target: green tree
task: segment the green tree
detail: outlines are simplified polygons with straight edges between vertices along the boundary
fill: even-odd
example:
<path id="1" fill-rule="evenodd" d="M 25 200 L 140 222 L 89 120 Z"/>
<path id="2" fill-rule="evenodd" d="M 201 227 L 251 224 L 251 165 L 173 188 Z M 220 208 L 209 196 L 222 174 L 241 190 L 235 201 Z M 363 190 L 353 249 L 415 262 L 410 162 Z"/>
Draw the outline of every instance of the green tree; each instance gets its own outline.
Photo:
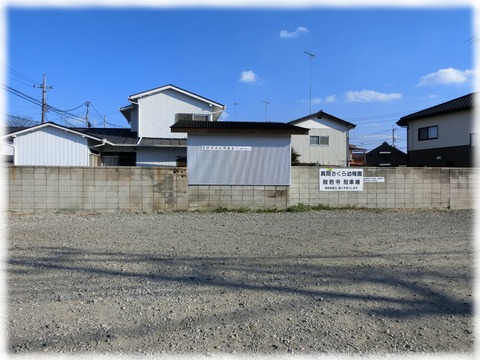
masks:
<path id="1" fill-rule="evenodd" d="M 299 165 L 300 163 L 299 161 L 300 155 L 292 146 L 291 153 L 291 165 Z"/>

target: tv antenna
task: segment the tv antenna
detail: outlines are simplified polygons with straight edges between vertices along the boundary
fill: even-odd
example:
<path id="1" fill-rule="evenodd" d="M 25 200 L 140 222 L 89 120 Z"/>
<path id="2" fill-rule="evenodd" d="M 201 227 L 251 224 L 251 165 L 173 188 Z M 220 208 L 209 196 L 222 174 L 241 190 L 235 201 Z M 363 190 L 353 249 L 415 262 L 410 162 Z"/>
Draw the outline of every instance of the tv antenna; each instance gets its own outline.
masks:
<path id="1" fill-rule="evenodd" d="M 270 102 L 262 100 L 260 100 L 261 102 L 265 104 L 265 123 L 267 120 L 267 106 Z"/>
<path id="2" fill-rule="evenodd" d="M 312 108 L 311 110 L 312 100 L 312 78 L 312 70 L 311 66 L 312 60 L 315 56 L 315 55 L 306 51 L 303 52 L 308 55 L 310 59 L 309 65 L 310 69 L 310 74 L 309 79 L 310 77 L 309 84 L 309 113 L 312 114 Z"/>
<path id="3" fill-rule="evenodd" d="M 233 102 L 234 108 L 234 118 L 235 122 L 237 120 L 237 116 L 235 115 L 237 115 L 236 108 L 237 105 L 241 105 L 241 103 L 235 102 Z"/>

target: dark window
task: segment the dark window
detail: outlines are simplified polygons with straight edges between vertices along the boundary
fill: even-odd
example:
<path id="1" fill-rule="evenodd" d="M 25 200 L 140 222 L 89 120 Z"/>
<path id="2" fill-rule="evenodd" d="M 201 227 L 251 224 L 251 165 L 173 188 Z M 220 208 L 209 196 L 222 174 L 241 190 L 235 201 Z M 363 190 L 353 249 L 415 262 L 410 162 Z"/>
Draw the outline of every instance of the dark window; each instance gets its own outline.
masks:
<path id="1" fill-rule="evenodd" d="M 430 126 L 432 127 L 419 128 L 418 133 L 418 140 L 420 141 L 433 139 L 437 139 L 438 137 L 438 126 Z"/>

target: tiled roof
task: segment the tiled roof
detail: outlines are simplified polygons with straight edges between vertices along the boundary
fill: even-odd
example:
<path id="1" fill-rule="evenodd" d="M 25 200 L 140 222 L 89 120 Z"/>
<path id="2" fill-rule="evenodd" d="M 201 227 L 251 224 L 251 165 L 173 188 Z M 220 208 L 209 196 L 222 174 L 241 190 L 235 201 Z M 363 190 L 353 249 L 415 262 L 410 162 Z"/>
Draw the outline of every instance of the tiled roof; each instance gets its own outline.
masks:
<path id="1" fill-rule="evenodd" d="M 426 118 L 442 114 L 451 113 L 471 109 L 474 104 L 474 97 L 475 93 L 472 93 L 443 103 L 420 111 L 407 115 L 401 118 L 397 123 L 397 125 L 402 126 L 406 126 L 408 122 L 415 120 L 420 119 Z"/>
<path id="2" fill-rule="evenodd" d="M 401 155 L 406 155 L 404 152 L 391 145 L 386 142 L 383 142 L 381 145 L 367 152 L 367 156 L 369 154 L 373 154 L 377 153 L 381 151 L 387 151 L 394 152 Z"/>
<path id="3" fill-rule="evenodd" d="M 187 139 L 161 138 L 142 138 L 139 144 L 141 146 L 186 146 L 187 144 Z"/>
<path id="4" fill-rule="evenodd" d="M 295 124 L 303 122 L 303 121 L 315 118 L 321 119 L 323 115 L 324 116 L 328 117 L 340 123 L 349 128 L 354 128 L 357 126 L 354 124 L 346 121 L 334 116 L 327 113 L 321 110 L 319 112 L 305 116 L 295 120 L 289 122 L 289 124 Z"/>
<path id="5" fill-rule="evenodd" d="M 83 128 L 76 130 L 86 134 L 107 140 L 107 141 L 116 145 L 126 145 L 149 146 L 186 146 L 186 139 L 160 138 L 150 138 L 146 137 L 138 138 L 137 133 L 127 128 Z"/>
<path id="6" fill-rule="evenodd" d="M 106 139 L 107 141 L 116 145 L 131 145 L 137 143 L 137 134 L 132 132 L 127 128 L 74 128 L 75 131 L 79 132 L 96 137 L 102 139 Z"/>
<path id="7" fill-rule="evenodd" d="M 176 122 L 171 128 L 172 132 L 220 133 L 261 133 L 304 134 L 308 134 L 308 129 L 292 125 L 287 123 L 271 122 L 257 122 L 223 121 L 198 121 L 185 120 Z"/>

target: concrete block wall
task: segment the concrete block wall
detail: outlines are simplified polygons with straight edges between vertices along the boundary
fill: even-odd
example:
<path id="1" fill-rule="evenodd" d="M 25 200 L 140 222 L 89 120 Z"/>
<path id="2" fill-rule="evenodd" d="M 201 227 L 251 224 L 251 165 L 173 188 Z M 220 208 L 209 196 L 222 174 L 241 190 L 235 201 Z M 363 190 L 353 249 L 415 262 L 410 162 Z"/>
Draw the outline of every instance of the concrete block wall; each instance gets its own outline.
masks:
<path id="1" fill-rule="evenodd" d="M 188 211 L 187 172 L 186 168 L 102 167 L 53 167 L 9 166 L 7 170 L 8 191 L 6 195 L 9 210 L 23 212 L 50 211 L 116 211 L 139 212 L 164 211 Z"/>
<path id="2" fill-rule="evenodd" d="M 383 177 L 385 182 L 364 182 L 362 192 L 328 192 L 319 190 L 319 177 L 320 167 L 301 166 L 292 168 L 291 186 L 188 186 L 187 168 L 133 167 L 50 167 L 10 166 L 2 168 L 8 187 L 5 196 L 8 211 L 19 212 L 54 211 L 119 211 L 132 212 L 212 210 L 220 208 L 238 209 L 247 208 L 254 210 L 265 209 L 286 209 L 290 206 L 301 203 L 311 205 L 323 204 L 333 207 L 351 206 L 373 208 L 475 208 L 479 204 L 475 200 L 477 195 L 480 168 L 363 168 L 364 177 Z"/>
<path id="3" fill-rule="evenodd" d="M 189 211 L 202 210 L 212 210 L 220 208 L 235 209 L 248 208 L 253 210 L 266 209 L 286 209 L 289 205 L 289 186 L 200 186 L 190 185 L 188 188 Z"/>
<path id="4" fill-rule="evenodd" d="M 301 203 L 311 205 L 323 204 L 334 207 L 351 206 L 373 208 L 452 208 L 456 209 L 469 208 L 475 208 L 479 177 L 479 169 L 473 168 L 415 168 L 407 167 L 389 168 L 369 167 L 363 168 L 364 177 L 383 177 L 385 182 L 364 182 L 363 191 L 355 192 L 333 192 L 319 191 L 319 175 L 320 167 L 292 167 L 292 181 L 290 189 L 290 206 Z"/>

